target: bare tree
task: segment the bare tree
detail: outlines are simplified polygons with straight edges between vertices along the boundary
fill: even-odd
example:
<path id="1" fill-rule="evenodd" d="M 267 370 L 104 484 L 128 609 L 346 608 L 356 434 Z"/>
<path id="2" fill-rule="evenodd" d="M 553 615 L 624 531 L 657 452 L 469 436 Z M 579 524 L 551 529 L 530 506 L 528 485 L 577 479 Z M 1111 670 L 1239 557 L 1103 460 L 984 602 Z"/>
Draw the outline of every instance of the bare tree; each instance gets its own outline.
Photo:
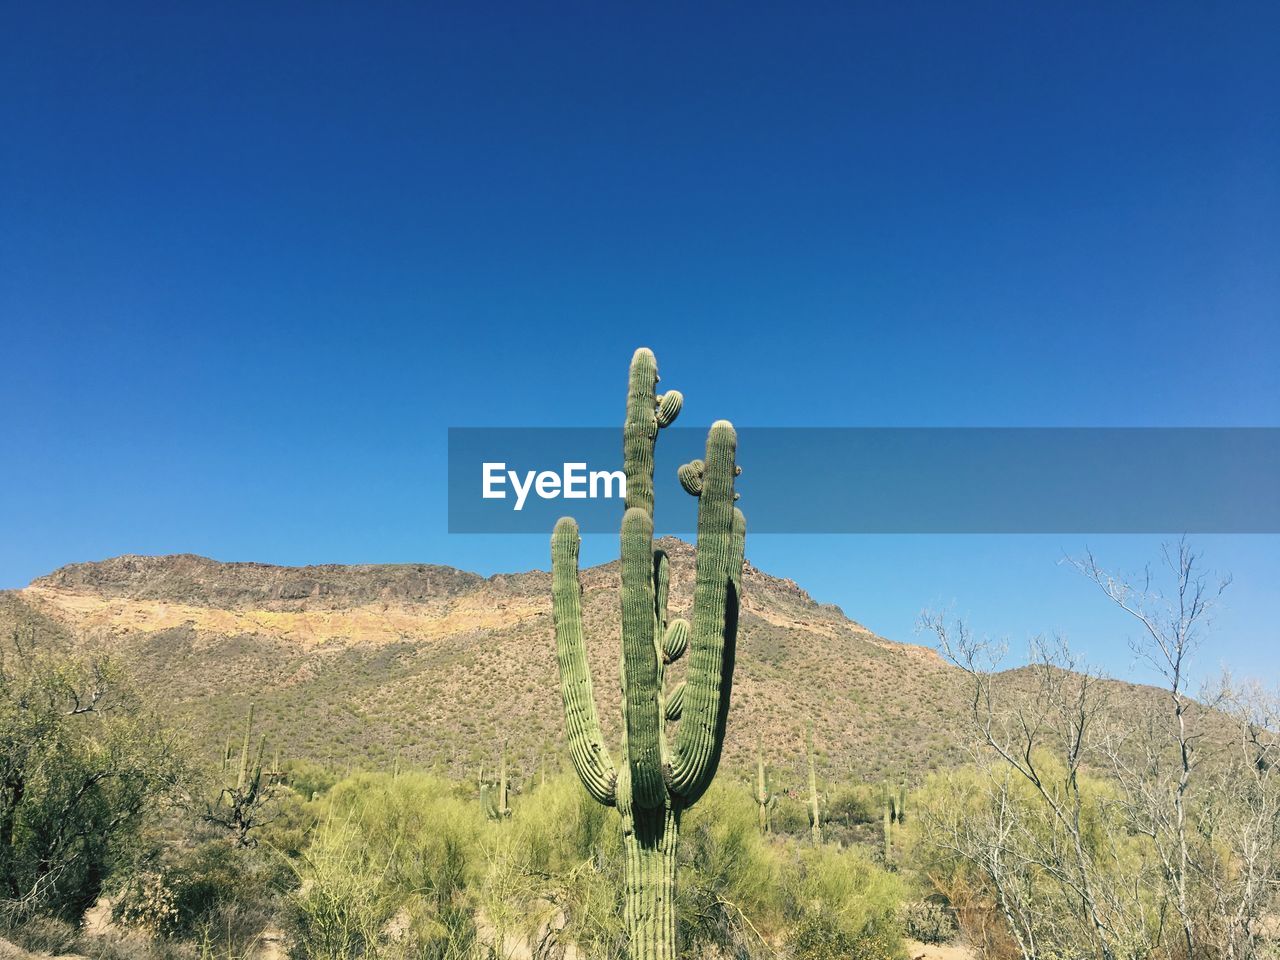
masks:
<path id="1" fill-rule="evenodd" d="M 1061 639 L 1034 641 L 1026 669 L 1004 674 L 995 672 L 1004 648 L 975 637 L 963 622 L 927 614 L 921 624 L 935 634 L 942 654 L 967 673 L 971 681 L 970 714 L 979 737 L 974 756 L 986 802 L 966 811 L 967 823 L 953 823 L 951 814 L 932 817 L 933 835 L 948 834 L 951 852 L 969 860 L 985 874 L 998 905 L 1026 960 L 1057 952 L 1058 945 L 1087 945 L 1091 954 L 1106 960 L 1131 954 L 1135 947 L 1147 946 L 1145 889 L 1116 881 L 1112 865 L 1119 854 L 1112 837 L 1097 829 L 1099 809 L 1096 791 L 1091 791 L 1086 767 L 1093 741 L 1109 706 L 1109 695 L 1100 675 L 1088 670 Z"/>
<path id="2" fill-rule="evenodd" d="M 1069 562 L 1099 587 L 1107 598 L 1141 625 L 1141 634 L 1130 642 L 1131 650 L 1161 676 L 1168 697 L 1172 744 L 1176 752 L 1176 766 L 1168 784 L 1159 735 L 1146 739 L 1146 764 L 1136 769 L 1124 761 L 1124 751 L 1110 750 L 1116 770 L 1136 802 L 1131 805 L 1134 824 L 1149 834 L 1156 845 L 1167 872 L 1188 958 L 1197 955 L 1196 919 L 1189 891 L 1192 870 L 1187 803 L 1199 762 L 1198 753 L 1206 731 L 1203 719 L 1207 705 L 1197 703 L 1188 693 L 1190 667 L 1215 602 L 1230 583 L 1229 577 L 1214 582 L 1200 567 L 1201 558 L 1184 539 L 1162 547 L 1161 560 L 1174 585 L 1169 593 L 1157 587 L 1149 567 L 1140 582 L 1101 570 L 1091 553 Z M 1158 717 L 1148 726 L 1153 734 L 1158 734 Z"/>
<path id="3" fill-rule="evenodd" d="M 920 625 L 935 634 L 941 653 L 970 677 L 972 721 L 978 736 L 972 756 L 979 776 L 967 805 L 954 797 L 932 812 L 928 842 L 980 872 L 1025 960 L 1084 949 L 1103 960 L 1128 956 L 1255 958 L 1261 956 L 1264 921 L 1280 889 L 1280 712 L 1275 696 L 1225 680 L 1193 697 L 1191 692 L 1193 657 L 1205 635 L 1214 604 L 1230 580 L 1210 578 L 1185 540 L 1163 549 L 1164 591 L 1149 570 L 1138 580 L 1105 573 L 1091 555 L 1069 562 L 1142 627 L 1131 648 L 1162 679 L 1161 691 L 1132 687 L 1123 701 L 1113 695 L 1123 687 L 1090 670 L 1061 640 L 1033 642 L 1028 668 L 998 673 L 1003 647 L 974 637 L 964 623 L 927 613 Z"/>

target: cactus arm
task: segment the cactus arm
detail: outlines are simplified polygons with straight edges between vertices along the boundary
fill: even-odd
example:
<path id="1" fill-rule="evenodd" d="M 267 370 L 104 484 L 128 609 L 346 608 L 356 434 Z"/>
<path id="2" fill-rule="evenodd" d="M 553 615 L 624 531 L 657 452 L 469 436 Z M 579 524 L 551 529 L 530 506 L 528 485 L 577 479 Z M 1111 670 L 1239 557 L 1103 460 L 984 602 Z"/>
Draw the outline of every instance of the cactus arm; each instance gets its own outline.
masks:
<path id="1" fill-rule="evenodd" d="M 808 766 L 808 782 L 810 797 L 810 806 L 809 815 L 811 826 L 811 835 L 815 844 L 822 844 L 822 831 L 821 808 L 818 795 L 813 745 L 813 725 L 811 720 L 806 727 L 806 750 Z"/>
<path id="2" fill-rule="evenodd" d="M 683 707 L 683 700 L 686 682 L 681 680 L 672 690 L 666 700 L 665 713 L 667 721 L 679 721 Z"/>
<path id="3" fill-rule="evenodd" d="M 651 808 L 662 806 L 665 797 L 660 742 L 661 731 L 659 650 L 656 640 L 655 591 L 651 516 L 640 507 L 627 509 L 623 520 L 621 540 L 622 583 L 621 588 L 624 711 L 633 802 L 637 807 Z"/>
<path id="4" fill-rule="evenodd" d="M 626 478 L 626 492 L 625 505 L 627 509 L 640 508 L 653 518 L 654 504 L 653 471 L 654 467 L 654 447 L 658 430 L 657 405 L 655 390 L 658 379 L 656 360 L 651 350 L 642 347 L 635 351 L 630 368 L 626 418 L 624 426 L 624 470 Z"/>
<path id="5" fill-rule="evenodd" d="M 260 792 L 262 779 L 264 757 L 267 737 L 264 733 L 260 739 L 250 779 L 248 783 L 248 794 L 249 802 L 252 803 Z"/>
<path id="6" fill-rule="evenodd" d="M 582 630 L 581 589 L 578 575 L 579 537 L 576 522 L 564 517 L 557 523 L 552 539 L 553 579 L 553 606 L 561 693 L 566 719 L 566 730 L 570 756 L 579 778 L 590 795 L 603 805 L 614 805 L 617 772 L 604 741 L 597 714 Z"/>
<path id="7" fill-rule="evenodd" d="M 736 434 L 727 420 L 714 423 L 708 436 L 698 515 L 698 542 L 690 661 L 682 716 L 671 757 L 670 789 L 690 805 L 705 791 L 715 773 L 723 743 L 733 673 L 746 520 L 734 506 Z"/>
<path id="8" fill-rule="evenodd" d="M 662 653 L 663 663 L 668 664 L 675 662 L 685 653 L 688 643 L 689 623 L 681 618 L 676 618 L 669 623 L 663 636 Z"/>
<path id="9" fill-rule="evenodd" d="M 670 576 L 669 558 L 665 551 L 658 549 L 653 551 L 653 574 L 655 594 L 655 611 L 658 629 L 658 635 L 661 637 L 667 626 Z"/>

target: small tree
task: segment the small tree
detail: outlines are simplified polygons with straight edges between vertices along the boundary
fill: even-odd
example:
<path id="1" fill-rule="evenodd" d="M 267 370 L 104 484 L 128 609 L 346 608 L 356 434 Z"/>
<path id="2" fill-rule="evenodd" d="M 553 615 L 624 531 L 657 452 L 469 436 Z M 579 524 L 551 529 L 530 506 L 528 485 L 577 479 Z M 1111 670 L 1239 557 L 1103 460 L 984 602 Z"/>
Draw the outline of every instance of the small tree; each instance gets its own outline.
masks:
<path id="1" fill-rule="evenodd" d="M 117 666 L 107 658 L 86 660 L 40 648 L 32 632 L 23 637 L 15 633 L 0 654 L 0 908 L 9 920 L 47 912 L 74 920 L 97 899 L 103 882 L 135 836 L 146 808 L 172 790 L 180 772 L 171 734 L 140 703 Z"/>

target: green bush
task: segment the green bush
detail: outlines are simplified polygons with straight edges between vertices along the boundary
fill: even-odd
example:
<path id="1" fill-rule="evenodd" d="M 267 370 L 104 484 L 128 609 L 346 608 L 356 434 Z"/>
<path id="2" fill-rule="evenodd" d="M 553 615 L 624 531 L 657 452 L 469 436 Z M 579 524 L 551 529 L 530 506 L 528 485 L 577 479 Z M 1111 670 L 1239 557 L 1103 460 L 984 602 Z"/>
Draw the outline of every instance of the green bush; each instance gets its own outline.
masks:
<path id="1" fill-rule="evenodd" d="M 887 926 L 875 926 L 857 933 L 851 933 L 839 919 L 815 914 L 804 917 L 790 941 L 795 960 L 891 960 L 902 956 L 900 939 L 895 930 Z"/>
<path id="2" fill-rule="evenodd" d="M 306 760 L 294 760 L 283 763 L 286 784 L 305 801 L 325 795 L 340 779 L 338 774 L 324 765 Z"/>
<path id="3" fill-rule="evenodd" d="M 860 784 L 852 786 L 843 786 L 834 791 L 827 812 L 829 820 L 849 825 L 879 822 L 881 815 L 881 805 L 875 791 L 869 786 Z"/>
<path id="4" fill-rule="evenodd" d="M 756 802 L 737 784 L 714 783 L 699 804 L 686 813 L 678 853 L 680 882 L 677 889 L 677 911 L 683 955 L 692 958 L 718 954 L 729 956 L 749 956 L 762 947 L 760 930 L 774 928 L 782 917 L 776 893 L 780 864 L 776 848 L 766 843 L 759 832 Z"/>
<path id="5" fill-rule="evenodd" d="M 772 816 L 772 826 L 775 833 L 796 837 L 805 837 L 809 835 L 810 827 L 808 810 L 805 804 L 799 800 L 783 794 L 778 796 L 777 804 Z"/>
<path id="6" fill-rule="evenodd" d="M 482 823 L 478 805 L 461 799 L 452 783 L 422 774 L 406 773 L 394 778 L 384 774 L 360 774 L 335 785 L 328 794 L 324 818 L 302 858 L 303 891 L 292 899 L 292 921 L 299 957 L 315 960 L 344 960 L 352 956 L 378 957 L 411 948 L 416 957 L 443 957 L 474 937 L 472 911 L 465 895 Z"/>
<path id="7" fill-rule="evenodd" d="M 785 877 L 785 895 L 794 913 L 794 928 L 789 941 L 797 960 L 824 960 L 838 957 L 842 960 L 890 960 L 901 956 L 901 930 L 897 915 L 903 892 L 901 881 L 872 862 L 868 854 L 857 848 L 812 847 L 803 851 Z"/>
<path id="8" fill-rule="evenodd" d="M 30 916 L 53 915 L 74 922 L 95 902 L 111 870 L 130 857 L 146 810 L 173 786 L 181 768 L 172 751 L 170 735 L 132 694 L 126 680 L 109 660 L 83 661 L 13 639 L 8 650 L 0 649 L 0 899 L 9 923 L 18 923 Z"/>

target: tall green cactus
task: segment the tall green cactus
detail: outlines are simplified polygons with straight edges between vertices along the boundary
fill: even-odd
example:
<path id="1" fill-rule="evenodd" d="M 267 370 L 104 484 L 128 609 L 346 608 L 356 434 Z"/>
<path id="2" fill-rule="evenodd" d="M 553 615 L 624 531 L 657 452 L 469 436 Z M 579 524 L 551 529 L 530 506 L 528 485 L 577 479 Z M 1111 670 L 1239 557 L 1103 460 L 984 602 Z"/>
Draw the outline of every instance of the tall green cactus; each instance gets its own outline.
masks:
<path id="1" fill-rule="evenodd" d="M 882 820 L 883 846 L 883 856 L 884 862 L 887 866 L 892 858 L 892 834 L 894 817 L 893 812 L 893 804 L 891 798 L 886 794 L 883 801 Z"/>
<path id="2" fill-rule="evenodd" d="M 818 792 L 813 744 L 813 725 L 811 721 L 806 726 L 806 735 L 805 739 L 808 769 L 809 805 L 809 817 L 811 829 L 811 837 L 815 845 L 821 845 L 823 841 L 821 810 Z"/>
<path id="3" fill-rule="evenodd" d="M 506 744 L 504 740 L 500 757 L 498 779 L 495 784 L 491 784 L 484 778 L 483 765 L 480 769 L 479 780 L 479 793 L 481 809 L 489 820 L 501 820 L 511 817 L 511 809 L 509 805 L 509 781 L 507 770 Z"/>
<path id="4" fill-rule="evenodd" d="M 507 759 L 506 744 L 504 740 L 500 757 L 499 774 L 496 797 L 497 810 L 499 817 L 506 818 L 511 816 L 511 810 L 509 804 L 509 784 L 507 768 Z"/>
<path id="5" fill-rule="evenodd" d="M 602 738 L 584 644 L 578 562 L 580 538 L 574 519 L 561 518 L 552 537 L 553 601 L 558 660 L 570 756 L 582 784 L 596 801 L 618 809 L 623 824 L 625 913 L 631 960 L 675 960 L 675 852 L 681 813 L 700 798 L 714 777 L 723 746 L 733 674 L 746 521 L 734 504 L 736 433 L 727 420 L 714 423 L 707 438 L 706 457 L 679 468 L 681 486 L 699 498 L 693 622 L 668 618 L 669 563 L 665 552 L 653 549 L 654 451 L 658 430 L 674 421 L 683 402 L 680 392 L 656 393 L 657 365 L 651 350 L 640 348 L 631 363 L 624 437 L 626 504 L 621 533 L 621 585 L 623 762 L 617 767 Z M 690 649 L 687 681 L 666 691 L 665 668 Z M 679 722 L 673 736 L 667 737 L 667 722 Z"/>
<path id="6" fill-rule="evenodd" d="M 210 823 L 226 828 L 238 846 L 254 846 L 258 842 L 252 833 L 266 821 L 265 809 L 273 798 L 275 785 L 280 781 L 280 776 L 264 775 L 264 758 L 267 738 L 264 733 L 260 738 L 255 752 L 253 748 L 252 732 L 254 717 L 254 705 L 249 704 L 242 745 L 234 784 L 228 783 L 232 753 L 229 738 L 223 753 L 222 769 L 223 777 L 217 795 L 206 800 L 203 819 Z"/>
<path id="7" fill-rule="evenodd" d="M 883 801 L 883 834 L 884 860 L 887 865 L 892 859 L 893 837 L 896 829 L 904 823 L 907 794 L 907 789 L 905 783 L 894 789 L 886 780 L 881 789 Z"/>
<path id="8" fill-rule="evenodd" d="M 772 811 L 776 805 L 777 797 L 773 794 L 764 758 L 761 741 L 758 736 L 756 747 L 756 779 L 755 798 L 758 808 L 758 821 L 761 834 L 771 833 L 772 825 Z"/>

